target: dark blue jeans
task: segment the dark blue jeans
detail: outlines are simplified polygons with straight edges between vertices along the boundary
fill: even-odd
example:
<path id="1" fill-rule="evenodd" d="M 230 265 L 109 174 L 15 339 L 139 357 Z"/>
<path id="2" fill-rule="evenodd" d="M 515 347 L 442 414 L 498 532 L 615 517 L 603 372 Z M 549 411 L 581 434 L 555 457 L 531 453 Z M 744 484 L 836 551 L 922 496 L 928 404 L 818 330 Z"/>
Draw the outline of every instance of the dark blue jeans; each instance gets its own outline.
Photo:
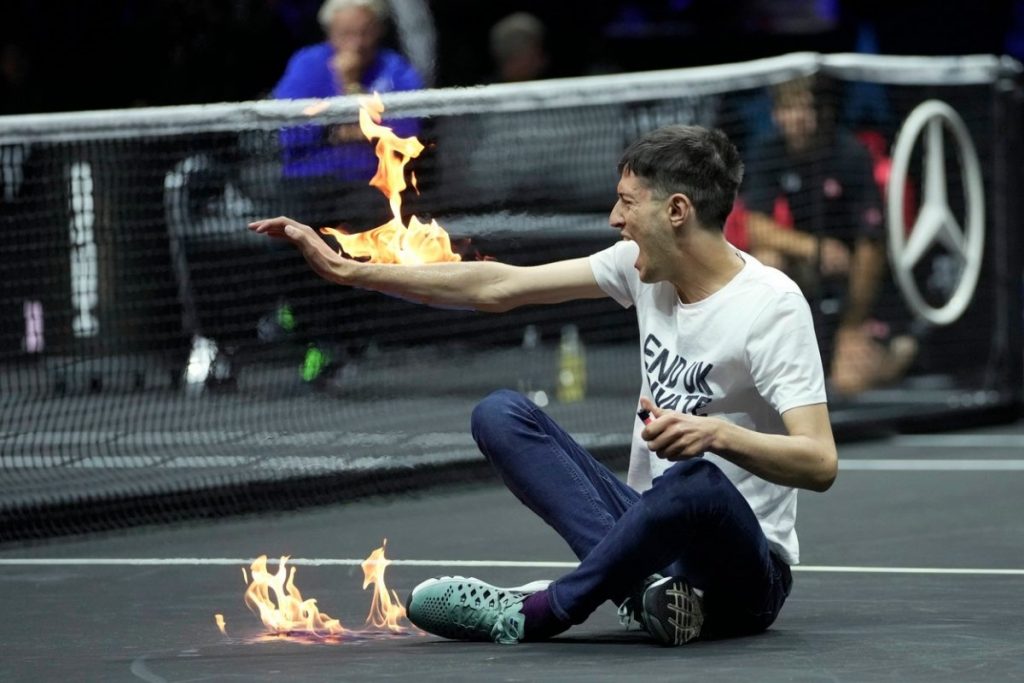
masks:
<path id="1" fill-rule="evenodd" d="M 606 599 L 619 604 L 652 573 L 686 577 L 690 584 L 704 591 L 705 637 L 725 637 L 763 631 L 774 621 L 791 589 L 790 568 L 771 551 L 757 520 L 745 499 L 717 466 L 701 458 L 680 461 L 653 482 L 653 487 L 641 494 L 629 488 L 528 399 L 514 391 L 502 390 L 491 394 L 475 408 L 472 418 L 473 437 L 514 495 L 552 527 L 565 539 L 581 562 L 577 568 L 553 582 L 549 590 L 550 605 L 560 620 L 579 625 Z"/>

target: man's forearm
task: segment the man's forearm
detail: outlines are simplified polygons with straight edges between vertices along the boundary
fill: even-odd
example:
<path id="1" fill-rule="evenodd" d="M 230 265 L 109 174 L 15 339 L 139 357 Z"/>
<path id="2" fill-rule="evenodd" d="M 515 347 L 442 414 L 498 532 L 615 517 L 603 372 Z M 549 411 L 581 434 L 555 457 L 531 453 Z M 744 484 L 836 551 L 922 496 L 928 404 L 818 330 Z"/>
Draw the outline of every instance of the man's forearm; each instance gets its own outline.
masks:
<path id="1" fill-rule="evenodd" d="M 830 441 L 803 435 L 763 434 L 726 422 L 710 448 L 713 452 L 761 478 L 774 483 L 819 491 L 828 490 L 836 475 L 836 458 L 834 446 Z"/>
<path id="2" fill-rule="evenodd" d="M 815 238 L 808 234 L 781 226 L 768 216 L 760 213 L 751 212 L 748 216 L 748 224 L 749 248 L 753 251 L 760 249 L 771 249 L 787 256 L 809 261 L 816 257 L 817 245 Z"/>
<path id="3" fill-rule="evenodd" d="M 423 265 L 389 265 L 362 263 L 341 256 L 309 227 L 284 216 L 275 218 L 259 220 L 249 224 L 249 230 L 275 238 L 289 240 L 295 245 L 312 269 L 324 279 L 339 284 L 377 291 L 412 301 L 440 307 L 476 309 L 480 311 L 499 312 L 529 304 L 553 304 L 577 299 L 606 297 L 596 280 L 586 257 L 527 267 L 510 265 L 492 261 L 454 262 Z"/>
<path id="4" fill-rule="evenodd" d="M 885 254 L 884 247 L 876 241 L 862 237 L 856 244 L 853 254 L 849 277 L 847 302 L 841 321 L 844 326 L 856 326 L 862 324 L 868 317 L 874 305 L 885 267 Z"/>
<path id="5" fill-rule="evenodd" d="M 513 267 L 492 261 L 482 261 L 403 266 L 361 263 L 348 265 L 345 275 L 331 279 L 339 283 L 380 292 L 412 301 L 433 306 L 470 309 L 489 312 L 498 312 L 510 309 L 516 305 L 501 285 L 503 271 Z"/>

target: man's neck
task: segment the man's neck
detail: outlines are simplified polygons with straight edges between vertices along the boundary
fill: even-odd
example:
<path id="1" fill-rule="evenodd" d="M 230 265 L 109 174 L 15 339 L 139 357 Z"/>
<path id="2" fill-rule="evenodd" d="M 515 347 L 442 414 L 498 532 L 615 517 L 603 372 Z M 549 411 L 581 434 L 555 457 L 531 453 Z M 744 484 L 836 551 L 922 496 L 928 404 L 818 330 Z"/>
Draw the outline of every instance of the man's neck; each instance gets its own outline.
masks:
<path id="1" fill-rule="evenodd" d="M 733 247 L 719 234 L 698 230 L 691 233 L 689 237 L 682 240 L 680 246 L 679 268 L 671 281 L 681 302 L 685 304 L 692 304 L 707 298 L 727 285 L 743 268 L 744 262 Z"/>

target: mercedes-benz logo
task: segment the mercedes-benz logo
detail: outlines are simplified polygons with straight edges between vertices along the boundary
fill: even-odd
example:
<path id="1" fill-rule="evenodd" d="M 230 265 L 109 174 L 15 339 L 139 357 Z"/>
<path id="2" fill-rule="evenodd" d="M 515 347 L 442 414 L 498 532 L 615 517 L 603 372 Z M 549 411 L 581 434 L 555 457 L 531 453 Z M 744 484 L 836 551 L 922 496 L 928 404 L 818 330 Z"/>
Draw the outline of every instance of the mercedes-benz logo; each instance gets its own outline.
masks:
<path id="1" fill-rule="evenodd" d="M 892 154 L 892 166 L 887 188 L 887 209 L 890 259 L 897 282 L 912 310 L 923 318 L 937 325 L 948 325 L 960 317 L 971 302 L 977 283 L 983 258 L 984 236 L 984 192 L 979 159 L 966 125 L 954 109 L 943 101 L 928 100 L 916 107 L 906 119 L 898 135 Z M 929 304 L 920 293 L 912 270 L 934 244 L 942 245 L 960 264 L 960 279 L 946 303 L 937 308 Z M 965 201 L 965 228 L 961 225 L 948 203 L 944 130 L 950 132 L 959 149 L 958 158 L 963 170 L 962 177 Z M 921 206 L 913 225 L 909 229 L 904 220 L 904 197 L 910 157 L 923 132 L 924 155 Z"/>

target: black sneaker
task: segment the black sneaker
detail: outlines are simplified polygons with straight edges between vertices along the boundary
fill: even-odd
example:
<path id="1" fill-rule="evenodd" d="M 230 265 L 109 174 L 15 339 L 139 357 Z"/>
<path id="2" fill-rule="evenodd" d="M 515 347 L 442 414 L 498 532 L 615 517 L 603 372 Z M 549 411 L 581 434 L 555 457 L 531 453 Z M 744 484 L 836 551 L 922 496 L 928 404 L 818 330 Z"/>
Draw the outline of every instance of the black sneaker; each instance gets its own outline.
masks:
<path id="1" fill-rule="evenodd" d="M 644 590 L 641 611 L 642 623 L 646 631 L 660 643 L 669 646 L 682 645 L 699 637 L 704 621 L 703 600 L 696 590 L 680 577 L 665 577 L 651 584 Z"/>
<path id="2" fill-rule="evenodd" d="M 620 623 L 627 631 L 634 628 L 644 629 L 642 609 L 643 609 L 643 596 L 646 589 L 654 583 L 664 578 L 661 574 L 656 573 L 648 576 L 645 580 L 634 587 L 618 608 L 618 618 Z"/>

